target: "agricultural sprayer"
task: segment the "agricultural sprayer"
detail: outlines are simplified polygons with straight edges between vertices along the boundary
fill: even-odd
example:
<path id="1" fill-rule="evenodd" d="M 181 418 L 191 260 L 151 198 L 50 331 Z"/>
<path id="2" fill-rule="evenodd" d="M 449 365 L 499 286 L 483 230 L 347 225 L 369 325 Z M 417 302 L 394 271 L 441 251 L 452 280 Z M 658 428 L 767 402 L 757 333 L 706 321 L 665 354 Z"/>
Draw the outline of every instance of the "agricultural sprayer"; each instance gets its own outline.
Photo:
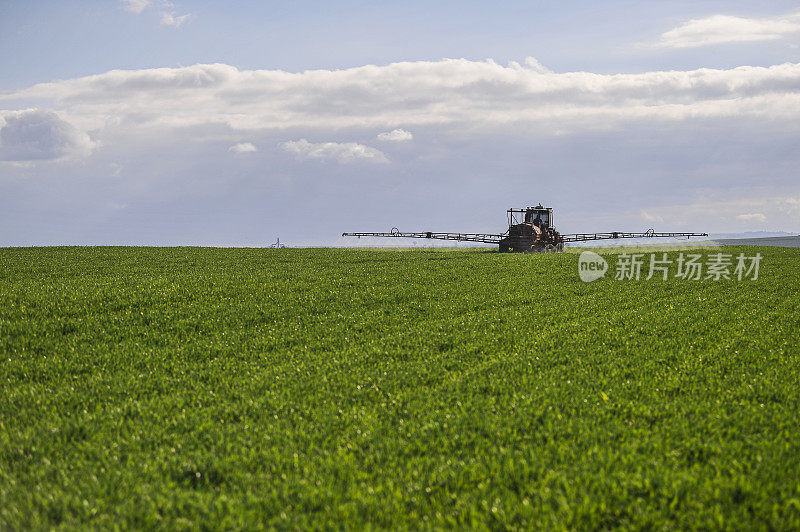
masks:
<path id="1" fill-rule="evenodd" d="M 620 232 L 561 234 L 555 228 L 553 221 L 553 209 L 539 205 L 522 209 L 507 209 L 508 227 L 507 232 L 500 234 L 436 232 L 402 232 L 393 227 L 390 232 L 367 232 L 343 233 L 341 236 L 367 237 L 416 238 L 498 244 L 500 252 L 552 252 L 563 251 L 564 244 L 570 243 L 612 239 L 682 237 L 688 238 L 692 237 L 709 236 L 705 233 L 673 232 L 656 232 L 652 229 L 640 233 L 630 232 Z"/>

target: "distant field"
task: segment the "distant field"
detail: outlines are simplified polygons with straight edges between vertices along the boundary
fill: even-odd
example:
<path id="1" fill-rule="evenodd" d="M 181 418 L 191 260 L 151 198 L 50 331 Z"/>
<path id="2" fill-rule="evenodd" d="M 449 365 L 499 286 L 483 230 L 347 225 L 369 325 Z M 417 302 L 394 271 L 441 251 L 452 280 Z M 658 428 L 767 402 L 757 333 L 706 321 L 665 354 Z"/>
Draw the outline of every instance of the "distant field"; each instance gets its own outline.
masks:
<path id="1" fill-rule="evenodd" d="M 294 250 L 174 248 L 74 248 L 0 249 L 0 526 L 1 530 L 34 528 L 365 527 L 611 528 L 800 529 L 800 249 L 726 247 L 724 252 L 764 255 L 758 281 L 579 281 L 576 253 L 508 256 L 482 250 Z"/>
<path id="2" fill-rule="evenodd" d="M 753 238 L 747 239 L 723 239 L 714 241 L 720 245 L 749 246 L 755 245 L 762 246 L 793 247 L 800 247 L 800 236 L 781 236 L 779 237 Z"/>

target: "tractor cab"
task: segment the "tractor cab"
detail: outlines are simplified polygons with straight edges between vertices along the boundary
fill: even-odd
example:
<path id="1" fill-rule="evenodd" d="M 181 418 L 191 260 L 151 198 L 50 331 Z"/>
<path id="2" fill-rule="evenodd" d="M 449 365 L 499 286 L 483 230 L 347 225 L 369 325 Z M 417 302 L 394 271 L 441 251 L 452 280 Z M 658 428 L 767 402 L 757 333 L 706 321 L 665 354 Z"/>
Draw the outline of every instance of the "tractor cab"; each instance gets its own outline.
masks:
<path id="1" fill-rule="evenodd" d="M 525 209 L 508 209 L 508 215 L 509 227 L 521 224 L 527 224 L 535 226 L 543 230 L 549 228 L 553 228 L 553 212 L 552 208 L 546 208 L 540 204 L 535 207 L 529 207 Z"/>

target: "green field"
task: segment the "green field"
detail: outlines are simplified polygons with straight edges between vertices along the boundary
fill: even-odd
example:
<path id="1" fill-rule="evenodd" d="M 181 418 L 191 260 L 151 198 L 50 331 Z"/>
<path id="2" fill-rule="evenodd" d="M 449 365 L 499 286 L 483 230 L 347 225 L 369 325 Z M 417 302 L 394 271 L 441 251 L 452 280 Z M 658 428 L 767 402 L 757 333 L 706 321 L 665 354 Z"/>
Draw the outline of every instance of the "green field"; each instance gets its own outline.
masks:
<path id="1" fill-rule="evenodd" d="M 143 248 L 0 248 L 0 528 L 356 528 L 609 528 L 800 529 L 800 249 L 724 248 L 728 253 L 764 254 L 758 281 L 579 281 L 576 254 L 504 255 L 482 250 L 399 250 Z"/>

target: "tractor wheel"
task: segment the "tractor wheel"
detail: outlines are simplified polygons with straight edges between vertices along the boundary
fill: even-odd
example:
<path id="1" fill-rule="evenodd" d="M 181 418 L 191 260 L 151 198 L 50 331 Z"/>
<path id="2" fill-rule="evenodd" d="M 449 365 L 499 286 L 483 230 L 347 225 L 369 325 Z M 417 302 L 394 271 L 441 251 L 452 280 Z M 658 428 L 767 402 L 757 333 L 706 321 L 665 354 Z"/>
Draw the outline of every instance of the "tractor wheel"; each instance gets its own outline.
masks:
<path id="1" fill-rule="evenodd" d="M 555 252 L 556 249 L 554 245 L 552 244 L 547 244 L 544 249 L 545 252 L 547 253 L 551 253 Z"/>
<path id="2" fill-rule="evenodd" d="M 556 251 L 559 252 L 559 253 L 564 251 L 564 244 L 562 243 L 560 243 L 556 245 Z"/>
<path id="3" fill-rule="evenodd" d="M 499 246 L 499 252 L 502 253 L 507 253 L 509 252 L 509 248 L 508 244 L 502 243 L 500 243 Z"/>

